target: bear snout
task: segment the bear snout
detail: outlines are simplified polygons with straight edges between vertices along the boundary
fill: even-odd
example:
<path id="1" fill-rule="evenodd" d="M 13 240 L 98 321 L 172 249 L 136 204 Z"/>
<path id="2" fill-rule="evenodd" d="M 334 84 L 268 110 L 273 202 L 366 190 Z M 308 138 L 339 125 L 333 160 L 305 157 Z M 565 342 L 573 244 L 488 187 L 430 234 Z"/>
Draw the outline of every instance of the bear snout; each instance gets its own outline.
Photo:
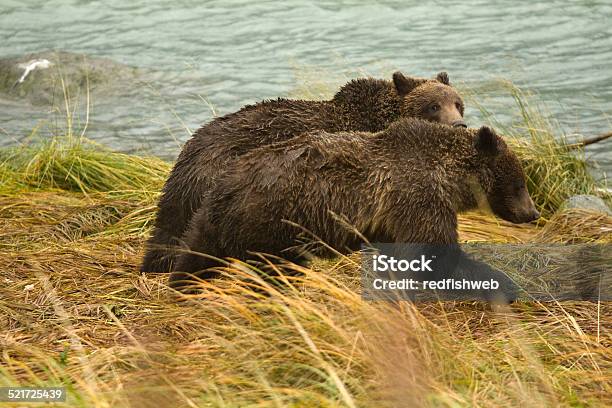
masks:
<path id="1" fill-rule="evenodd" d="M 528 210 L 517 214 L 511 222 L 516 223 L 528 223 L 536 220 L 540 218 L 540 213 L 534 208 Z"/>
<path id="2" fill-rule="evenodd" d="M 524 207 L 525 209 L 524 213 L 527 220 L 523 222 L 531 222 L 536 220 L 540 217 L 540 213 L 536 208 L 535 204 L 531 198 L 527 195 L 528 204 Z"/>
<path id="3" fill-rule="evenodd" d="M 463 119 L 459 119 L 452 122 L 451 125 L 455 127 L 460 127 L 467 128 L 467 126 L 464 120 Z"/>

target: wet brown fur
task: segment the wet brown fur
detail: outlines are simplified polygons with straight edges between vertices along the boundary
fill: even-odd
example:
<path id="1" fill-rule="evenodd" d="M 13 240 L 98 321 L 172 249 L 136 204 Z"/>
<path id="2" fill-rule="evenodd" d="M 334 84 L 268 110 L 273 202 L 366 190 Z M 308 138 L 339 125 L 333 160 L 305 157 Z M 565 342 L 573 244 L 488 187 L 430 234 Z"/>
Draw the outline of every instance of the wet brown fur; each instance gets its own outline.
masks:
<path id="1" fill-rule="evenodd" d="M 323 130 L 328 132 L 351 131 L 363 131 L 374 132 L 384 129 L 401 116 L 412 116 L 440 122 L 444 118 L 428 110 L 432 103 L 440 105 L 438 114 L 444 110 L 450 110 L 462 99 L 450 85 L 446 73 L 440 73 L 434 80 L 406 77 L 399 72 L 394 74 L 392 82 L 371 78 L 354 80 L 346 84 L 330 101 L 310 101 L 281 99 L 263 102 L 247 106 L 237 112 L 215 119 L 197 130 L 193 136 L 185 145 L 163 189 L 163 193 L 158 205 L 158 214 L 153 234 L 148 243 L 147 251 L 141 268 L 142 272 L 166 272 L 171 270 L 174 257 L 173 252 L 166 249 L 178 245 L 188 223 L 195 211 L 199 208 L 202 195 L 213 188 L 219 175 L 233 160 L 258 147 L 286 140 L 305 132 Z M 454 114 L 453 120 L 463 115 L 463 108 Z"/>
<path id="2" fill-rule="evenodd" d="M 354 132 L 332 133 L 320 131 L 302 135 L 287 141 L 256 149 L 242 157 L 222 175 L 216 186 L 205 198 L 206 202 L 194 217 L 184 239 L 190 249 L 217 257 L 248 258 L 251 251 L 275 255 L 298 262 L 308 256 L 299 249 L 287 249 L 297 245 L 301 234 L 306 230 L 334 248 L 344 253 L 357 250 L 364 241 L 357 231 L 370 242 L 407 242 L 429 244 L 457 244 L 457 212 L 475 206 L 474 185 L 479 188 L 496 214 L 515 222 L 528 222 L 539 216 L 525 188 L 525 177 L 517 157 L 490 128 L 466 129 L 437 124 L 417 119 L 402 119 L 379 133 Z M 215 265 L 213 261 L 195 254 L 186 254 L 179 257 L 177 271 L 193 273 Z M 171 277 L 171 284 L 175 285 L 186 276 L 176 271 Z"/>

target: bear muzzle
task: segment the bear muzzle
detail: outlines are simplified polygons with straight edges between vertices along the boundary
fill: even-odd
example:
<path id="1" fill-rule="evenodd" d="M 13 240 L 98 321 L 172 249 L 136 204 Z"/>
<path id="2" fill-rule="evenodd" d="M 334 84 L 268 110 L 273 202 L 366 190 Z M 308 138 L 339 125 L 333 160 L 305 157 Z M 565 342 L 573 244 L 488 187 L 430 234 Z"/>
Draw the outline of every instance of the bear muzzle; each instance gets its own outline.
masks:
<path id="1" fill-rule="evenodd" d="M 460 127 L 467 128 L 467 126 L 464 120 L 460 119 L 452 122 L 451 125 L 454 127 Z"/>
<path id="2" fill-rule="evenodd" d="M 532 219 L 529 221 L 534 221 L 540 218 L 541 215 L 540 212 L 535 209 L 534 209 L 531 215 Z"/>
<path id="3" fill-rule="evenodd" d="M 510 221 L 517 224 L 524 223 L 528 223 L 536 220 L 540 218 L 540 212 L 533 207 L 525 211 L 522 211 L 517 214 L 512 214 Z"/>

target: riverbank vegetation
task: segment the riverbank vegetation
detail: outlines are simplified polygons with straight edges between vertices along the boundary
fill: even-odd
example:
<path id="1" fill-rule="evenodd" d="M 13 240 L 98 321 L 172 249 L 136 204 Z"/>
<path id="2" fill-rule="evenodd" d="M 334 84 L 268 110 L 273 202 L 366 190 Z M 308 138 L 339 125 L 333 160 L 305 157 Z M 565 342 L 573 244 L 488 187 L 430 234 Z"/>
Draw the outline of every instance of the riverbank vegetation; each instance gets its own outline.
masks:
<path id="1" fill-rule="evenodd" d="M 165 286 L 167 275 L 139 275 L 138 266 L 155 212 L 155 203 L 171 165 L 158 159 L 113 152 L 69 131 L 66 136 L 0 150 L 0 369 L 0 386 L 67 386 L 69 406 L 94 407 L 237 407 L 248 406 L 275 407 L 486 406 L 612 406 L 612 305 L 608 302 L 524 302 L 497 308 L 474 302 L 408 303 L 367 302 L 361 299 L 358 256 L 315 262 L 310 268 L 283 266 L 303 273 L 286 278 L 284 286 L 269 285 L 248 265 L 229 266 L 223 279 L 205 284 L 208 290 L 197 298 L 175 295 Z M 593 176 L 580 148 L 569 148 L 559 131 L 514 87 L 517 111 L 525 119 L 518 125 L 499 127 L 525 163 L 531 193 L 544 216 L 538 225 L 513 225 L 479 212 L 460 216 L 460 235 L 462 242 L 612 242 L 612 217 L 579 209 L 560 210 L 561 203 L 574 194 L 595 194 L 610 202 L 605 182 Z"/>

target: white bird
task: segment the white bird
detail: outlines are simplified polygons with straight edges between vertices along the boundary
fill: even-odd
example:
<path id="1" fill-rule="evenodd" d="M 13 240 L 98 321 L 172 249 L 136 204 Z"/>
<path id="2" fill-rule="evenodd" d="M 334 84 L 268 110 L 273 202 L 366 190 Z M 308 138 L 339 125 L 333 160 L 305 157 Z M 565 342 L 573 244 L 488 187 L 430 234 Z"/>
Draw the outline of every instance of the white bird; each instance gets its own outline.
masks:
<path id="1" fill-rule="evenodd" d="M 49 60 L 45 59 L 35 59 L 29 61 L 26 63 L 17 64 L 19 68 L 24 69 L 22 76 L 16 82 L 13 87 L 24 82 L 26 78 L 30 73 L 36 69 L 44 69 L 48 68 L 53 64 Z"/>

